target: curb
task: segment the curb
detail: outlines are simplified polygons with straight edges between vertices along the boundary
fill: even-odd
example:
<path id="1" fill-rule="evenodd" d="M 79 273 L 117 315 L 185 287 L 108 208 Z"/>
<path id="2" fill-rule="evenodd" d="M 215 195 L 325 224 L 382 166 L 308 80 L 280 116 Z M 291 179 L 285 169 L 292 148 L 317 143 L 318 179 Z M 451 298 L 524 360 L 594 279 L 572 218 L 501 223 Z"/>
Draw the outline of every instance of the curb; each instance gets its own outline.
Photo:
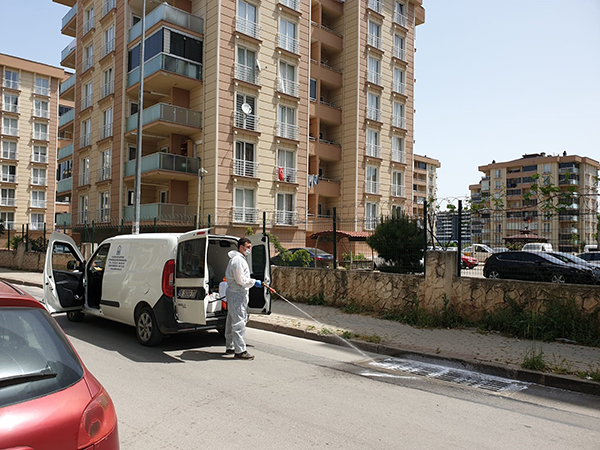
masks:
<path id="1" fill-rule="evenodd" d="M 19 286 L 17 285 L 22 285 L 34 287 L 39 287 L 37 288 L 43 289 L 43 284 L 41 283 L 33 282 L 17 279 L 8 278 L 3 276 L 0 276 L 0 281 L 4 281 Z"/>

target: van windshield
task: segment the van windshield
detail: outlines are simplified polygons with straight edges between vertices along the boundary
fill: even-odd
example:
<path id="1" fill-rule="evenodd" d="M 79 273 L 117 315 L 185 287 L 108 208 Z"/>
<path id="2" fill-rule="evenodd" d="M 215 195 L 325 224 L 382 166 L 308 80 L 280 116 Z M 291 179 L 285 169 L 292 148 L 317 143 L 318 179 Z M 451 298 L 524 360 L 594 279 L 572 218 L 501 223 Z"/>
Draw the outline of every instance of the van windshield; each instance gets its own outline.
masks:
<path id="1" fill-rule="evenodd" d="M 176 278 L 204 278 L 204 272 L 205 252 L 206 244 L 206 238 L 200 238 L 198 239 L 188 240 L 179 244 L 177 253 L 176 270 Z"/>

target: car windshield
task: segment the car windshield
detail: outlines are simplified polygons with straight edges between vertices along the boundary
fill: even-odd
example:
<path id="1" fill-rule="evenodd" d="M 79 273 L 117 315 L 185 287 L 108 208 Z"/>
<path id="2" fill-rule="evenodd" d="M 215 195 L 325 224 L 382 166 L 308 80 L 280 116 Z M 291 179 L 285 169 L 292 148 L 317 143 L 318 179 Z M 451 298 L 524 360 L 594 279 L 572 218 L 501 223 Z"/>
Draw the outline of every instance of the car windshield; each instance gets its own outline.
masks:
<path id="1" fill-rule="evenodd" d="M 63 389 L 79 381 L 83 375 L 83 369 L 75 352 L 56 323 L 45 310 L 34 308 L 5 307 L 0 309 L 0 407 L 22 402 L 47 395 Z"/>
<path id="2" fill-rule="evenodd" d="M 571 254 L 559 253 L 551 252 L 550 255 L 555 257 L 565 262 L 574 263 L 586 266 L 588 262 L 576 256 L 570 255 Z"/>

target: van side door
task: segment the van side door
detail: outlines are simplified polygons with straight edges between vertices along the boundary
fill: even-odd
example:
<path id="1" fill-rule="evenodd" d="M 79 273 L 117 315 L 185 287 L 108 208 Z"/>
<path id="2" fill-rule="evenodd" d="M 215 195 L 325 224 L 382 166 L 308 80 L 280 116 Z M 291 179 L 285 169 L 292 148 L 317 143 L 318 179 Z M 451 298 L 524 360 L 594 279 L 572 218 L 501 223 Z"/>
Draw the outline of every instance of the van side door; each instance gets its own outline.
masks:
<path id="1" fill-rule="evenodd" d="M 259 233 L 248 237 L 252 244 L 251 254 L 246 258 L 250 269 L 251 277 L 270 285 L 271 280 L 270 267 L 270 253 L 269 240 L 266 234 Z M 271 298 L 269 290 L 264 287 L 261 288 L 251 287 L 249 291 L 249 304 L 248 313 L 271 314 Z"/>

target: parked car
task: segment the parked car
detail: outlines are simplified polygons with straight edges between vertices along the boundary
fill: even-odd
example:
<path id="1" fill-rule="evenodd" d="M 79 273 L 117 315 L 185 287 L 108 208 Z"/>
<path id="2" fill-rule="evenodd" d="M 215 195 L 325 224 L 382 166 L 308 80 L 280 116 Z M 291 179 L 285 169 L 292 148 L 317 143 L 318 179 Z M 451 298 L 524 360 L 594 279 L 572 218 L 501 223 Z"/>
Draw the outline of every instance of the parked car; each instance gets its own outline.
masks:
<path id="1" fill-rule="evenodd" d="M 475 258 L 479 261 L 485 262 L 494 252 L 490 247 L 484 244 L 473 244 L 463 249 L 463 255 L 470 256 Z"/>
<path id="2" fill-rule="evenodd" d="M 461 254 L 461 268 L 464 269 L 471 269 L 478 265 L 478 260 L 475 258 Z"/>
<path id="3" fill-rule="evenodd" d="M 521 250 L 523 251 L 536 252 L 549 252 L 553 251 L 553 249 L 552 244 L 548 243 L 528 243 L 523 246 Z"/>
<path id="4" fill-rule="evenodd" d="M 583 253 L 576 255 L 580 258 L 584 260 L 590 264 L 597 266 L 600 266 L 600 252 L 585 252 L 587 253 Z"/>
<path id="5" fill-rule="evenodd" d="M 496 247 L 491 249 L 494 251 L 492 252 L 497 253 L 506 252 L 510 250 L 506 247 Z"/>
<path id="6" fill-rule="evenodd" d="M 548 254 L 557 258 L 565 262 L 570 262 L 578 265 L 582 267 L 586 267 L 592 270 L 596 275 L 597 279 L 600 279 L 600 261 L 598 266 L 581 258 L 564 252 L 558 252 L 552 251 L 554 252 L 547 252 Z"/>
<path id="7" fill-rule="evenodd" d="M 117 418 L 113 402 L 101 384 L 86 368 L 60 327 L 41 304 L 30 295 L 7 283 L 0 282 L 0 448 L 48 450 L 61 449 L 80 449 L 119 450 Z"/>
<path id="8" fill-rule="evenodd" d="M 596 271 L 588 266 L 584 267 L 575 263 L 563 261 L 544 252 L 510 251 L 492 255 L 485 264 L 483 272 L 485 278 L 497 278 L 532 281 L 542 281 L 558 283 L 567 283 L 594 284 L 600 281 Z"/>
<path id="9" fill-rule="evenodd" d="M 304 247 L 302 248 L 292 248 L 287 250 L 292 254 L 300 250 L 304 250 L 308 252 L 311 259 L 308 267 L 333 267 L 333 255 L 324 251 L 320 249 L 316 249 L 316 257 L 315 254 L 315 247 Z M 298 266 L 301 264 L 295 261 L 289 264 L 284 263 L 281 253 L 271 259 L 271 264 L 279 266 L 285 265 L 294 266 Z"/>

